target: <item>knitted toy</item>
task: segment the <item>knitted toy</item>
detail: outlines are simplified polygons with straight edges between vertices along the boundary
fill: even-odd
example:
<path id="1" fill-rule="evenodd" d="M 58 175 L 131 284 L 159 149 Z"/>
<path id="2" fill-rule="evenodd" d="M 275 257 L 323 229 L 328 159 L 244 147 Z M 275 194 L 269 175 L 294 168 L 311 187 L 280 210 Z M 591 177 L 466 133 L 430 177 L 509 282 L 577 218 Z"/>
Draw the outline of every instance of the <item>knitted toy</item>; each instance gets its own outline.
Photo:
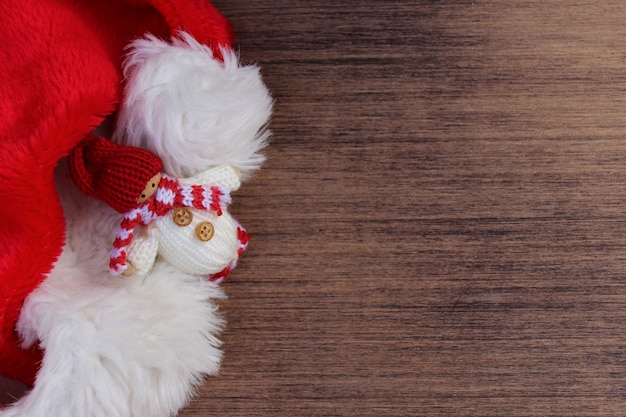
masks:
<path id="1" fill-rule="evenodd" d="M 70 174 L 82 191 L 103 201 L 124 216 L 117 231 L 110 257 L 110 272 L 115 275 L 121 274 L 130 275 L 136 272 L 144 275 L 149 272 L 158 253 L 172 265 L 189 274 L 207 275 L 214 283 L 223 280 L 235 265 L 237 260 L 248 244 L 248 233 L 225 211 L 230 201 L 230 191 L 240 187 L 239 174 L 232 166 L 225 164 L 202 172 L 196 177 L 179 180 L 161 172 L 162 164 L 160 158 L 140 148 L 119 146 L 105 139 L 91 135 L 80 143 L 70 154 L 69 163 Z M 131 258 L 130 269 L 126 258 Z M 135 239 L 136 231 L 141 234 Z M 144 226 L 145 230 L 136 230 Z"/>
<path id="2" fill-rule="evenodd" d="M 23 383 L 27 391 L 13 403 L 0 406 L 0 417 L 80 416 L 143 417 L 169 417 L 176 414 L 207 375 L 216 375 L 222 355 L 218 334 L 225 321 L 217 312 L 216 300 L 224 297 L 223 288 L 216 284 L 235 263 L 248 238 L 226 211 L 230 195 L 262 165 L 272 100 L 255 65 L 242 65 L 232 47 L 231 24 L 206 0 L 25 0 L 0 2 L 0 21 L 3 31 L 0 65 L 3 77 L 0 101 L 0 190 L 7 197 L 0 206 L 0 376 Z M 109 145 L 114 162 L 132 165 L 135 176 L 124 175 L 119 165 L 107 175 L 97 174 L 84 184 L 73 182 L 67 158 L 95 138 Z M 149 206 L 137 227 L 119 227 L 126 213 Z M 135 272 L 123 279 L 111 276 L 125 267 Z M 183 246 L 188 259 L 169 251 L 177 244 Z M 189 258 L 210 260 L 188 269 Z M 188 226 L 175 225 L 174 213 L 180 207 L 179 219 Z M 161 205 L 170 190 L 176 202 Z M 245 268 L 239 267 L 235 278 L 244 280 Z M 123 233 L 132 230 L 133 239 L 125 241 Z M 185 245 L 200 245 L 196 253 Z M 92 190 L 106 190 L 92 198 Z M 220 256 L 213 259 L 211 246 Z M 85 157 L 86 167 L 95 161 Z M 202 189 L 202 199 L 194 194 Z"/>

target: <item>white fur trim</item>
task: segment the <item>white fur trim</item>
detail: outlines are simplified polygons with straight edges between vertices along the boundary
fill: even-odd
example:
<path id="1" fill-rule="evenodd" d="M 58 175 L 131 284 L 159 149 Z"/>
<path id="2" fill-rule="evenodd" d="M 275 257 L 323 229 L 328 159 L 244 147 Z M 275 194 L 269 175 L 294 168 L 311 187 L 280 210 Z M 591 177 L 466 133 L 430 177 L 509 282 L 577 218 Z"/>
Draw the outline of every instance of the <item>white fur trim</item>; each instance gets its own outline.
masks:
<path id="1" fill-rule="evenodd" d="M 223 291 L 216 285 L 178 271 L 164 262 L 157 262 L 149 277 L 115 278 L 108 273 L 108 250 L 119 221 L 119 214 L 100 203 L 83 195 L 61 173 L 57 177 L 58 187 L 68 222 L 67 244 L 53 271 L 42 285 L 30 294 L 22 310 L 17 328 L 26 346 L 38 343 L 46 350 L 33 390 L 12 406 L 0 412 L 0 417 L 76 416 L 85 417 L 170 417 L 185 405 L 194 389 L 204 376 L 217 374 L 221 357 L 220 342 L 216 336 L 223 324 L 213 300 L 225 297 Z"/>
<path id="2" fill-rule="evenodd" d="M 222 49 L 223 62 L 215 58 L 209 48 L 199 43 L 188 33 L 182 32 L 168 43 L 151 35 L 133 42 L 125 62 L 126 87 L 124 100 L 118 114 L 113 140 L 118 143 L 146 148 L 163 158 L 165 172 L 177 177 L 189 177 L 209 167 L 228 163 L 240 169 L 244 180 L 263 163 L 264 157 L 260 152 L 266 145 L 270 133 L 266 128 L 272 112 L 272 99 L 261 78 L 259 68 L 253 65 L 241 66 L 236 53 L 229 49 Z"/>

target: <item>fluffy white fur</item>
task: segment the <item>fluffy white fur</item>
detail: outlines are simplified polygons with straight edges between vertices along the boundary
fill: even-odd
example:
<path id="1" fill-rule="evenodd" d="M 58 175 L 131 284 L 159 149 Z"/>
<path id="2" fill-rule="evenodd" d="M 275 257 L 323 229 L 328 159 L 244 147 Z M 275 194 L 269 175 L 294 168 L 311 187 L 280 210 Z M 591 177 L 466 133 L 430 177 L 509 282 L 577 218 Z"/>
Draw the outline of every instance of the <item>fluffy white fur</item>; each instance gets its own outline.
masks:
<path id="1" fill-rule="evenodd" d="M 220 287 L 194 276 L 184 274 L 163 263 L 157 263 L 152 273 L 144 279 L 136 277 L 126 279 L 111 276 L 108 271 L 108 254 L 114 231 L 119 222 L 119 214 L 104 205 L 81 194 L 63 175 L 59 175 L 59 187 L 68 221 L 68 240 L 63 253 L 49 277 L 27 300 L 18 323 L 18 329 L 26 346 L 40 342 L 46 353 L 33 390 L 11 407 L 0 412 L 1 417 L 77 416 L 86 417 L 164 417 L 174 415 L 188 400 L 195 386 L 201 382 L 204 375 L 213 375 L 218 372 L 221 356 L 220 343 L 216 336 L 223 324 L 213 300 L 225 297 Z"/>
<path id="2" fill-rule="evenodd" d="M 63 253 L 45 282 L 28 297 L 17 325 L 26 346 L 38 343 L 45 349 L 45 356 L 33 389 L 13 405 L 0 412 L 0 417 L 168 417 L 174 415 L 187 401 L 204 376 L 217 374 L 221 355 L 217 335 L 223 323 L 214 301 L 225 296 L 220 287 L 197 276 L 184 274 L 163 262 L 157 262 L 152 272 L 144 278 L 137 276 L 128 279 L 111 276 L 108 271 L 108 253 L 121 216 L 101 203 L 83 195 L 62 172 L 56 177 L 67 220 L 67 241 Z M 214 59 L 209 49 L 184 33 L 170 44 L 150 36 L 133 43 L 126 66 L 128 81 L 127 98 L 119 115 L 117 142 L 148 148 L 163 158 L 167 172 L 177 176 L 188 176 L 223 162 L 235 165 L 247 175 L 264 161 L 259 151 L 265 146 L 268 133 L 265 129 L 271 110 L 271 99 L 255 66 L 238 66 L 235 53 L 224 50 L 224 63 Z"/>
<path id="3" fill-rule="evenodd" d="M 165 172 L 178 177 L 189 177 L 208 167 L 226 163 L 241 169 L 244 181 L 252 171 L 260 167 L 264 159 L 260 152 L 265 145 L 270 132 L 266 128 L 272 109 L 272 99 L 260 76 L 259 68 L 253 65 L 241 66 L 236 53 L 231 50 L 223 49 L 223 62 L 214 58 L 211 50 L 186 33 L 182 32 L 171 43 L 160 40 L 151 35 L 133 42 L 125 63 L 126 90 L 125 100 L 118 113 L 117 130 L 112 139 L 118 143 L 146 148 L 163 158 Z"/>

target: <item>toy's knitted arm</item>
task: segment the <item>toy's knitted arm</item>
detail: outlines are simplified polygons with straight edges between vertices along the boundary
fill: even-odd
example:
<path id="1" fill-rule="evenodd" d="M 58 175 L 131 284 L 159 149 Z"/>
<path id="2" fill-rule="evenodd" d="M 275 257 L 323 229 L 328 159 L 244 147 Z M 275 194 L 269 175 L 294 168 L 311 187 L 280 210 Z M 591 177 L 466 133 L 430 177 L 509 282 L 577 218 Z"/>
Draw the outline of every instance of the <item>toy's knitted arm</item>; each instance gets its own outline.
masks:
<path id="1" fill-rule="evenodd" d="M 137 234 L 128 248 L 127 258 L 129 265 L 127 271 L 123 274 L 128 276 L 133 274 L 146 275 L 152 268 L 156 260 L 159 244 L 159 232 L 157 228 L 149 227 L 143 233 Z"/>
<path id="2" fill-rule="evenodd" d="M 228 164 L 224 164 L 208 169 L 188 178 L 183 178 L 179 179 L 180 183 L 191 185 L 197 184 L 210 185 L 216 185 L 221 187 L 225 187 L 232 191 L 237 190 L 241 184 L 241 172 L 234 167 Z"/>

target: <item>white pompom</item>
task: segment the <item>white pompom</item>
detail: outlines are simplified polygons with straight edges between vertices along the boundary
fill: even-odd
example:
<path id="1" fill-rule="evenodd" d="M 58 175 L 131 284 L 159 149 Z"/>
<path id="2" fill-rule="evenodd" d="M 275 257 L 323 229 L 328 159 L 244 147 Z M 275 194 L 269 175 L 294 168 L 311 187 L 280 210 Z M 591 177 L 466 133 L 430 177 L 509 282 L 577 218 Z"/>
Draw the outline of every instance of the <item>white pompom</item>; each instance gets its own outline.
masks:
<path id="1" fill-rule="evenodd" d="M 223 61 L 214 57 L 210 48 L 199 43 L 189 33 L 181 32 L 178 37 L 167 42 L 150 35 L 132 42 L 124 66 L 126 81 L 125 96 L 118 115 L 113 140 L 120 144 L 142 147 L 155 153 L 163 159 L 165 172 L 178 177 L 187 177 L 212 166 L 228 163 L 240 169 L 245 180 L 253 170 L 260 168 L 264 158 L 260 151 L 266 146 L 269 133 L 267 126 L 272 110 L 272 99 L 261 77 L 259 68 L 253 65 L 241 66 L 237 54 L 229 49 L 222 49 Z"/>

